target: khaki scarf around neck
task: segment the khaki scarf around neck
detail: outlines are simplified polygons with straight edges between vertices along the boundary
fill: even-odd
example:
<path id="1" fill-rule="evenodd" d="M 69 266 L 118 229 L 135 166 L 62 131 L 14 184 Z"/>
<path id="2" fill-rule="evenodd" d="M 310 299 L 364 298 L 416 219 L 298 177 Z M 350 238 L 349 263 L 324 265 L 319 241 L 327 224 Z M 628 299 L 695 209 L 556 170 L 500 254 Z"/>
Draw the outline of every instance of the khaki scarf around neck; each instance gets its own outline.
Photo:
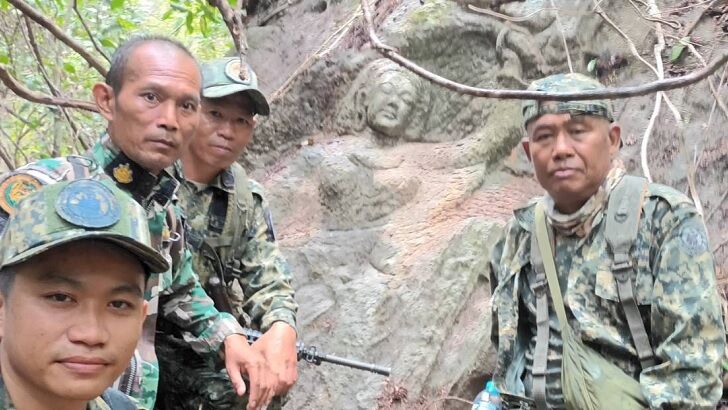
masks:
<path id="1" fill-rule="evenodd" d="M 624 164 L 621 159 L 615 158 L 612 162 L 611 168 L 604 181 L 595 194 L 590 197 L 584 205 L 579 210 L 572 214 L 563 214 L 556 210 L 553 198 L 547 192 L 543 198 L 546 215 L 549 222 L 558 233 L 568 236 L 575 235 L 579 237 L 585 237 L 591 230 L 594 219 L 605 207 L 610 193 L 626 173 Z"/>

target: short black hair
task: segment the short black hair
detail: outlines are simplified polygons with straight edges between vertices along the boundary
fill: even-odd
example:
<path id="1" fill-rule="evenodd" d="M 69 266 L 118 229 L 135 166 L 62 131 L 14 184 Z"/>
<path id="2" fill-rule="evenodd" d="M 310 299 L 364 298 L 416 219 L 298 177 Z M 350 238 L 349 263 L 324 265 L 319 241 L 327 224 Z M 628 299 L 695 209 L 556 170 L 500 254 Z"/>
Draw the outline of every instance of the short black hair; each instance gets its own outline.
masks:
<path id="1" fill-rule="evenodd" d="M 198 65 L 197 61 L 188 48 L 178 41 L 162 35 L 139 35 L 128 39 L 117 48 L 112 56 L 110 67 L 105 79 L 106 84 L 112 87 L 115 94 L 118 94 L 122 87 L 125 73 L 129 58 L 138 47 L 148 43 L 156 42 L 168 45 L 174 47 L 188 56 Z"/>
<path id="2" fill-rule="evenodd" d="M 15 270 L 9 267 L 0 268 L 0 294 L 5 298 L 7 298 L 9 294 L 15 279 Z"/>

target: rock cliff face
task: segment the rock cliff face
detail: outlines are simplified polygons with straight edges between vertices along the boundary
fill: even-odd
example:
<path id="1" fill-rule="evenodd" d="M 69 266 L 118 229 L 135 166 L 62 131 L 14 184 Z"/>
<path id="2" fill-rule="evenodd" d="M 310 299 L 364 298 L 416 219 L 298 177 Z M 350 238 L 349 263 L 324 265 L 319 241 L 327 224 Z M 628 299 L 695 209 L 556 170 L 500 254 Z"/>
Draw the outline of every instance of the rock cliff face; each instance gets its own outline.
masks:
<path id="1" fill-rule="evenodd" d="M 541 192 L 518 145 L 522 133 L 518 101 L 474 99 L 435 86 L 368 51 L 355 2 L 300 0 L 266 26 L 251 28 L 252 61 L 269 92 L 279 89 L 302 63 L 306 69 L 275 96 L 272 116 L 261 123 L 242 163 L 266 187 L 277 227 L 277 236 L 295 272 L 301 338 L 331 353 L 392 366 L 394 372 L 388 381 L 380 376 L 324 364 L 318 368 L 304 364 L 287 409 L 350 409 L 443 407 L 437 399 L 450 394 L 472 399 L 492 370 L 488 279 L 484 275 L 489 251 L 513 208 Z M 443 0 L 388 2 L 377 3 L 378 33 L 404 55 L 436 73 L 469 85 L 499 88 L 524 88 L 528 82 L 544 75 L 568 70 L 561 31 L 548 1 L 481 1 L 473 4 L 513 16 L 523 16 L 525 21 L 512 21 L 468 11 L 465 5 Z M 665 106 L 651 141 L 649 158 L 655 180 L 685 188 L 685 155 L 696 156 L 698 189 L 710 223 L 713 245 L 722 242 L 728 208 L 719 201 L 727 187 L 726 117 L 719 109 L 711 114 L 712 97 L 705 83 L 669 94 L 688 122 L 684 130 L 678 129 Z M 592 11 L 592 1 L 556 0 L 574 69 L 583 72 L 594 58 L 605 81 L 616 86 L 651 81 L 655 75 L 631 55 L 622 37 Z M 639 173 L 639 143 L 654 104 L 654 95 L 614 102 L 627 142 L 623 153 L 631 171 Z M 653 25 L 621 2 L 601 2 L 613 20 L 623 27 L 649 61 L 654 40 Z M 703 9 L 693 1 L 660 2 L 663 10 L 692 6 L 670 17 L 686 26 Z M 693 31 L 706 42 L 719 36 L 714 18 L 708 16 Z M 725 268 L 725 249 L 718 250 L 718 267 Z M 674 66 L 695 68 L 691 58 Z M 304 61 L 318 49 L 318 57 Z"/>

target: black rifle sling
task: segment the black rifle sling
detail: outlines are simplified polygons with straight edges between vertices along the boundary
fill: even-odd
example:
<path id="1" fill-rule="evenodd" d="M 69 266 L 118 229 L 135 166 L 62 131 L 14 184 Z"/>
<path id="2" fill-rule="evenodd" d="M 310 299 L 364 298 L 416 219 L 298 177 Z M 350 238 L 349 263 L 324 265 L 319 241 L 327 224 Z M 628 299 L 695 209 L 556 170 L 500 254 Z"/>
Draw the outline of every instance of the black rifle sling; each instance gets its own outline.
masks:
<path id="1" fill-rule="evenodd" d="M 605 235 L 608 245 L 612 252 L 612 272 L 616 280 L 618 297 L 622 306 L 637 353 L 643 370 L 655 365 L 656 361 L 638 306 L 634 293 L 632 278 L 635 268 L 630 254 L 630 250 L 637 237 L 643 199 L 645 195 L 647 182 L 644 178 L 626 175 L 610 195 L 607 212 Z"/>

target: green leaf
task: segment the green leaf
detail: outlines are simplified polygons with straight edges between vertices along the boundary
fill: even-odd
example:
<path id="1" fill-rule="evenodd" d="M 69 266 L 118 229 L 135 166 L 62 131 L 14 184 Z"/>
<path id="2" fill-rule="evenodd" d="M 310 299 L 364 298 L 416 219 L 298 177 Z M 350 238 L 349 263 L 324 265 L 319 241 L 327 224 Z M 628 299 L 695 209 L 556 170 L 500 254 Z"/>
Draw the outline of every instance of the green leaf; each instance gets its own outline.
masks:
<path id="1" fill-rule="evenodd" d="M 592 58 L 594 59 L 590 60 L 587 66 L 587 71 L 590 73 L 595 73 L 596 65 L 598 61 L 598 58 Z"/>
<path id="2" fill-rule="evenodd" d="M 111 10 L 118 10 L 122 8 L 124 3 L 124 0 L 111 0 Z"/>
<path id="3" fill-rule="evenodd" d="M 4 54 L 0 54 L 0 64 L 9 64 L 10 62 L 10 58 L 8 55 Z"/>
<path id="4" fill-rule="evenodd" d="M 114 49 L 116 46 L 115 42 L 108 38 L 102 38 L 100 41 L 101 44 L 105 47 Z"/>
<path id="5" fill-rule="evenodd" d="M 122 17 L 117 17 L 117 24 L 122 28 L 126 30 L 130 30 L 135 28 L 135 24 L 132 22 Z"/>
<path id="6" fill-rule="evenodd" d="M 203 16 L 202 15 L 199 19 L 199 24 L 200 32 L 205 36 L 207 36 L 208 32 L 207 18 Z"/>
<path id="7" fill-rule="evenodd" d="M 679 40 L 679 42 L 674 45 L 671 49 L 670 61 L 675 62 L 681 58 L 683 52 L 689 43 L 690 37 L 684 37 Z"/>
<path id="8" fill-rule="evenodd" d="M 7 0 L 0 0 L 0 10 L 4 11 L 8 11 L 10 9 L 10 5 Z"/>
<path id="9" fill-rule="evenodd" d="M 185 23 L 187 30 L 188 33 L 193 33 L 194 30 L 193 25 L 194 19 L 194 15 L 192 12 L 188 12 L 187 16 L 186 17 Z"/>
<path id="10" fill-rule="evenodd" d="M 161 20 L 165 21 L 169 19 L 172 15 L 174 11 L 174 10 L 170 8 L 169 10 L 168 10 L 162 15 Z"/>
<path id="11" fill-rule="evenodd" d="M 76 70 L 73 64 L 69 63 L 64 63 L 63 66 L 64 71 L 65 71 L 70 74 L 75 74 L 76 72 Z"/>

